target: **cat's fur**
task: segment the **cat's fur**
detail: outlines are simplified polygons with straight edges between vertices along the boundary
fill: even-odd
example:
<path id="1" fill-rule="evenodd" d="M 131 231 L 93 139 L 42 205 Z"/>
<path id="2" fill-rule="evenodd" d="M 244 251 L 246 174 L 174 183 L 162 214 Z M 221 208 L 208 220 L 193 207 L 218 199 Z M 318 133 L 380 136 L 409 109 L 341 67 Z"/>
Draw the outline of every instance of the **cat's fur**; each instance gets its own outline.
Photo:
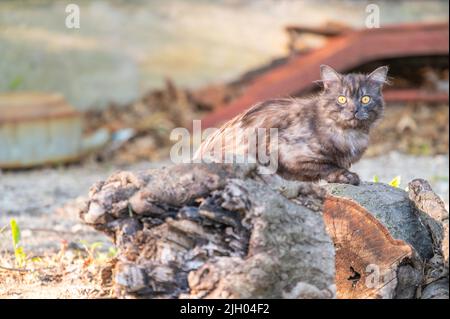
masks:
<path id="1" fill-rule="evenodd" d="M 323 179 L 329 182 L 349 183 L 356 185 L 360 183 L 358 175 L 348 170 L 352 164 L 359 160 L 368 146 L 370 128 L 383 115 L 384 103 L 381 90 L 387 79 L 387 66 L 380 67 L 368 75 L 360 74 L 339 74 L 329 66 L 323 65 L 321 69 L 321 80 L 324 89 L 317 95 L 312 97 L 301 99 L 294 98 L 269 100 L 255 105 L 245 112 L 228 122 L 215 134 L 209 137 L 202 145 L 198 155 L 207 154 L 217 142 L 222 140 L 228 132 L 234 132 L 230 128 L 248 129 L 253 128 L 278 128 L 278 173 L 285 178 L 307 181 L 315 181 Z M 371 96 L 371 102 L 364 106 L 360 99 L 365 95 Z M 347 97 L 347 103 L 343 105 L 339 104 L 337 100 L 340 95 Z M 241 151 L 247 147 L 245 141 L 240 140 L 239 144 Z M 229 152 L 226 144 L 223 151 Z M 229 140 L 231 136 L 226 136 L 224 140 Z M 234 136 L 236 142 L 239 137 Z"/>

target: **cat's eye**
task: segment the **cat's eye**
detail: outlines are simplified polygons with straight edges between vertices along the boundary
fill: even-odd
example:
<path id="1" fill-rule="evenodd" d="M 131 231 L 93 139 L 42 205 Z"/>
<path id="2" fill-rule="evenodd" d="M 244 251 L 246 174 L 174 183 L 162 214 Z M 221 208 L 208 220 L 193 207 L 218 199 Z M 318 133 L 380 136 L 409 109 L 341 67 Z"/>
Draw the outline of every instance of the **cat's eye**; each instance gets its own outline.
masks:
<path id="1" fill-rule="evenodd" d="M 338 97 L 338 103 L 341 104 L 345 104 L 347 102 L 347 98 L 344 96 L 342 95 Z"/>
<path id="2" fill-rule="evenodd" d="M 371 100 L 371 97 L 366 95 L 361 98 L 361 102 L 364 104 L 368 104 Z"/>

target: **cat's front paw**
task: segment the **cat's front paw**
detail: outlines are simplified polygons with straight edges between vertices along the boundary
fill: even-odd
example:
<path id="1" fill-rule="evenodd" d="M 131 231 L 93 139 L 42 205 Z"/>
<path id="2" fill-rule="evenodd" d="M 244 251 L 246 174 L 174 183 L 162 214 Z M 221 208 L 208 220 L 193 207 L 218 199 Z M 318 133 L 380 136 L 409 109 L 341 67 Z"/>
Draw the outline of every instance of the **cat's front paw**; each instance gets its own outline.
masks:
<path id="1" fill-rule="evenodd" d="M 360 180 L 359 176 L 355 173 L 348 171 L 347 171 L 340 175 L 341 181 L 341 183 L 344 183 L 354 185 L 360 185 Z"/>
<path id="2" fill-rule="evenodd" d="M 355 173 L 351 172 L 347 170 L 342 170 L 332 174 L 327 178 L 327 182 L 332 183 L 338 183 L 356 185 L 356 186 L 360 184 L 360 180 L 359 176 Z"/>

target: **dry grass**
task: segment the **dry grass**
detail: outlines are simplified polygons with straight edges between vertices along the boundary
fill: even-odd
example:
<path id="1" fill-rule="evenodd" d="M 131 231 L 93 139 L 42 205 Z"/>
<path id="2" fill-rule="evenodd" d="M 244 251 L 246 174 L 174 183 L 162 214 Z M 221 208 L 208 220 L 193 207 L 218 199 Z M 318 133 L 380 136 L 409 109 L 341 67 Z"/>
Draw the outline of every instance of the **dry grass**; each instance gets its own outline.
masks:
<path id="1" fill-rule="evenodd" d="M 17 267 L 13 252 L 4 251 L 0 255 L 0 298 L 70 298 L 74 299 L 99 298 L 110 298 L 114 296 L 111 283 L 112 271 L 115 259 L 103 252 L 98 251 L 94 246 L 82 246 L 78 248 L 72 248 L 67 245 L 63 244 L 59 251 L 47 253 L 41 256 L 29 256 L 26 263 L 23 267 Z"/>

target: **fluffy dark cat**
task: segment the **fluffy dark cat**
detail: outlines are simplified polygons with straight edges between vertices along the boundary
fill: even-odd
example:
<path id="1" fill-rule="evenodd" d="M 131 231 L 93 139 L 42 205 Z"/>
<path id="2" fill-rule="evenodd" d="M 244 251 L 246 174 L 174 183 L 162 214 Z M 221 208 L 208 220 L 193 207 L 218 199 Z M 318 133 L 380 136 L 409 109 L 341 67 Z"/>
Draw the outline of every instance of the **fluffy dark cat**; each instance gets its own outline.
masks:
<path id="1" fill-rule="evenodd" d="M 261 128 L 278 128 L 278 166 L 277 173 L 285 178 L 306 181 L 315 181 L 323 179 L 329 182 L 345 183 L 358 185 L 360 180 L 357 174 L 349 171 L 350 166 L 361 158 L 368 146 L 370 129 L 373 125 L 382 115 L 384 107 L 382 88 L 387 81 L 388 67 L 384 66 L 377 69 L 368 75 L 362 74 L 340 74 L 329 66 L 321 65 L 321 81 L 323 85 L 323 89 L 318 95 L 304 99 L 294 98 L 269 100 L 255 105 L 245 112 L 228 122 L 217 132 L 208 138 L 202 145 L 196 156 L 208 154 L 212 149 L 222 142 L 223 152 L 236 152 L 235 148 L 230 150 L 226 141 L 237 140 L 240 151 L 247 148 L 247 140 L 236 136 L 231 136 L 234 128 L 243 130 Z"/>

